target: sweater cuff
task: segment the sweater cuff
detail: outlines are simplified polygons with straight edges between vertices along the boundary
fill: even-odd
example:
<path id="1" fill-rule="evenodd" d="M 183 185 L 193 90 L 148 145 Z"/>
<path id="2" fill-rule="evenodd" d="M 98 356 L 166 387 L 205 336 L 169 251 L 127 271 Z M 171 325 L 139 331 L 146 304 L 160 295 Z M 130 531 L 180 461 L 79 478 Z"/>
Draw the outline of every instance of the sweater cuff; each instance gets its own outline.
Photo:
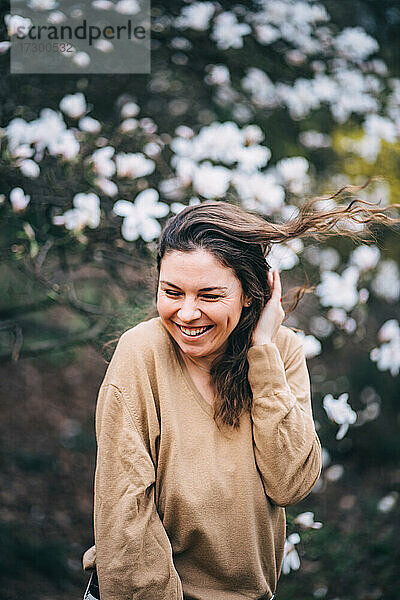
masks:
<path id="1" fill-rule="evenodd" d="M 248 378 L 253 394 L 254 399 L 264 397 L 264 398 L 274 392 L 280 392 L 286 394 L 291 392 L 286 378 L 284 364 L 278 349 L 274 342 L 269 342 L 262 345 L 252 346 L 248 351 L 247 357 L 249 365 Z"/>

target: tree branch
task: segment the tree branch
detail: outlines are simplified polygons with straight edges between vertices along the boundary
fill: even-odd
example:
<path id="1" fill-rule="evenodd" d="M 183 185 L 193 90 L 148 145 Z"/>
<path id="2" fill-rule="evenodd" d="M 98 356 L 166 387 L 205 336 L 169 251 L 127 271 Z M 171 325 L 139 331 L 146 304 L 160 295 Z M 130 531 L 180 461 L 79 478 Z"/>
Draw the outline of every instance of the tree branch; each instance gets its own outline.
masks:
<path id="1" fill-rule="evenodd" d="M 58 341 L 49 341 L 34 343 L 24 348 L 21 338 L 17 339 L 19 348 L 14 347 L 12 351 L 0 352 L 0 362 L 6 362 L 18 360 L 24 358 L 33 357 L 68 348 L 73 346 L 85 344 L 94 341 L 105 329 L 110 319 L 104 319 L 99 321 L 92 327 L 80 333 L 62 339 Z"/>

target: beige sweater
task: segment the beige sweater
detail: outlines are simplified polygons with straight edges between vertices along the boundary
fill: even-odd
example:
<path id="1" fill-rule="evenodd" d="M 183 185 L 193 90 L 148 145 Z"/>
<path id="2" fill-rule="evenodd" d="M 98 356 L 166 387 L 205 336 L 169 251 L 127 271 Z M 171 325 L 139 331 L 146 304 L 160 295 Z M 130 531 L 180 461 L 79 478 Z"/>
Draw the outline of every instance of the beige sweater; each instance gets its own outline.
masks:
<path id="1" fill-rule="evenodd" d="M 122 335 L 99 392 L 96 419 L 98 450 L 95 484 L 95 539 L 101 600 L 191 600 L 228 600 L 270 598 L 275 591 L 282 563 L 285 537 L 285 506 L 299 501 L 307 495 L 319 477 L 321 465 L 321 449 L 312 418 L 308 373 L 301 344 L 294 332 L 282 325 L 274 343 L 253 347 L 248 352 L 250 382 L 254 399 L 252 414 L 242 414 L 239 430 L 219 430 L 212 417 L 212 408 L 197 390 L 174 341 L 158 317 L 138 325 Z"/>

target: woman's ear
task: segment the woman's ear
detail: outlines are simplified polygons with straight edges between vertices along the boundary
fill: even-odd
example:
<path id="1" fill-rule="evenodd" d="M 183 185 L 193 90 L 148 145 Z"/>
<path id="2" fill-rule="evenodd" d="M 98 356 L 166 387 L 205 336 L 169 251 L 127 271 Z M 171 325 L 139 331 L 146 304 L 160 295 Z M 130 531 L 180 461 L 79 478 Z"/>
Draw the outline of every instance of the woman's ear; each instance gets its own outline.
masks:
<path id="1" fill-rule="evenodd" d="M 249 307 L 251 305 L 252 301 L 252 299 L 248 297 L 246 297 L 244 301 L 244 307 Z"/>

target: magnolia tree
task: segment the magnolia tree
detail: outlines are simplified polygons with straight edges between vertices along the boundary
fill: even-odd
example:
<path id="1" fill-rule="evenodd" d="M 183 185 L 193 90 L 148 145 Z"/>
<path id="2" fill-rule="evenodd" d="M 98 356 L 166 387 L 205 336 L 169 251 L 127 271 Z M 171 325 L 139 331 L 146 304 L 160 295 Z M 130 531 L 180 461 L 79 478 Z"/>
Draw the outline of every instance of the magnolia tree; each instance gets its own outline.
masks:
<path id="1" fill-rule="evenodd" d="M 263 0 L 244 4 L 209 2 L 174 2 L 167 7 L 153 2 L 152 41 L 152 74 L 140 79 L 116 77 L 110 92 L 111 112 L 105 115 L 103 104 L 103 83 L 85 78 L 72 80 L 67 94 L 53 89 L 51 101 L 34 114 L 30 108 L 18 107 L 18 115 L 1 125 L 2 176 L 8 187 L 0 200 L 3 269 L 9 281 L 2 307 L 2 357 L 15 359 L 78 342 L 95 341 L 128 306 L 152 303 L 153 286 L 148 274 L 163 222 L 186 207 L 209 200 L 228 199 L 276 223 L 295 216 L 305 197 L 321 195 L 321 208 L 335 205 L 336 199 L 322 199 L 343 186 L 366 182 L 358 175 L 373 174 L 380 159 L 395 151 L 400 129 L 400 79 L 392 76 L 375 39 L 359 26 L 339 28 L 322 3 L 311 0 Z M 370 361 L 370 370 L 386 371 L 396 378 L 400 368 L 400 329 L 397 303 L 400 297 L 399 244 L 393 232 L 378 232 L 369 242 L 358 245 L 332 237 L 322 242 L 296 240 L 273 247 L 267 261 L 280 269 L 285 284 L 304 280 L 305 272 L 315 288 L 287 323 L 297 328 L 311 367 L 314 397 L 321 399 L 321 427 L 327 429 L 327 418 L 337 426 L 336 439 L 340 441 L 355 427 L 379 417 L 381 401 L 375 389 L 366 378 L 357 397 L 351 397 L 347 348 Z M 303 529 L 319 529 L 312 512 L 305 512 L 293 520 L 297 529 L 286 541 L 283 573 L 300 567 L 296 547 Z M 396 199 L 396 180 L 378 181 L 359 192 L 359 196 L 385 208 Z M 330 463 L 329 452 L 324 448 L 325 471 L 315 491 L 342 477 L 343 466 Z M 98 0 L 91 3 L 94 10 L 135 12 L 137 1 L 113 2 Z M 61 22 L 66 15 L 53 2 L 37 1 L 38 10 L 48 11 L 48 22 Z M 1 42 L 0 51 L 6 54 L 22 17 L 5 16 L 10 41 Z M 47 337 L 38 339 L 29 317 L 40 312 Z M 334 358 L 337 382 L 328 381 L 324 353 Z M 111 41 L 95 44 L 94 52 L 113 52 Z M 395 500 L 384 497 L 379 510 L 390 510 Z M 71 58 L 78 65 L 79 48 L 75 48 Z M 54 306 L 62 310 L 52 317 Z"/>

